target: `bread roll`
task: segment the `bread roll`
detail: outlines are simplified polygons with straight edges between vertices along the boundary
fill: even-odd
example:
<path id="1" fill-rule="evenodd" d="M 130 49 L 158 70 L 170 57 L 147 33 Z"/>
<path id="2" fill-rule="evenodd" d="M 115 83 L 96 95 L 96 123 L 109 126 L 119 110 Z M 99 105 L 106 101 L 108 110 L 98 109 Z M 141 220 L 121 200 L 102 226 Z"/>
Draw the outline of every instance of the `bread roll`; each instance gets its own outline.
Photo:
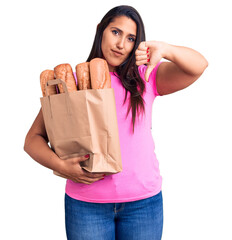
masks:
<path id="1" fill-rule="evenodd" d="M 53 80 L 55 78 L 54 75 L 54 71 L 52 70 L 43 70 L 45 71 L 41 72 L 40 77 L 40 83 L 43 96 L 44 97 L 46 96 L 45 87 L 46 84 L 48 80 Z M 56 86 L 54 85 L 50 85 L 52 86 L 48 86 L 47 89 L 48 95 L 52 95 L 57 93 L 56 90 Z"/>
<path id="2" fill-rule="evenodd" d="M 81 90 L 91 89 L 90 72 L 89 66 L 89 62 L 83 62 L 85 63 L 81 63 L 77 65 L 76 66 L 76 73 L 78 85 L 78 89 Z"/>
<path id="3" fill-rule="evenodd" d="M 106 60 L 99 58 L 95 58 L 90 61 L 90 76 L 92 89 L 98 89 L 111 88 L 111 79 L 107 62 L 106 61 Z"/>
<path id="4" fill-rule="evenodd" d="M 64 81 L 66 84 L 69 93 L 70 92 L 77 91 L 77 88 L 71 65 L 69 64 L 60 64 L 54 68 L 54 74 L 56 79 L 60 79 Z M 60 93 L 63 93 L 64 91 L 62 85 L 63 84 L 58 84 L 58 86 Z"/>

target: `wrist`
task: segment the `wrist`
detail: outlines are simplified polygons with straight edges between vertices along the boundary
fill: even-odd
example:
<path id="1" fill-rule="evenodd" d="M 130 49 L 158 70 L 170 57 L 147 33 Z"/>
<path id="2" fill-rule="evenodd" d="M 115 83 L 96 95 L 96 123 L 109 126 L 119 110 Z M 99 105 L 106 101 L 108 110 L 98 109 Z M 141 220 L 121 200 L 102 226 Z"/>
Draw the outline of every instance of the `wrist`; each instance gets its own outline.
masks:
<path id="1" fill-rule="evenodd" d="M 52 169 L 52 170 L 57 172 L 62 173 L 62 171 L 64 167 L 64 161 L 58 157 L 54 152 L 51 157 Z"/>
<path id="2" fill-rule="evenodd" d="M 162 57 L 168 60 L 172 61 L 172 55 L 173 49 L 173 45 L 171 45 L 165 42 L 162 42 L 162 49 L 161 51 Z"/>

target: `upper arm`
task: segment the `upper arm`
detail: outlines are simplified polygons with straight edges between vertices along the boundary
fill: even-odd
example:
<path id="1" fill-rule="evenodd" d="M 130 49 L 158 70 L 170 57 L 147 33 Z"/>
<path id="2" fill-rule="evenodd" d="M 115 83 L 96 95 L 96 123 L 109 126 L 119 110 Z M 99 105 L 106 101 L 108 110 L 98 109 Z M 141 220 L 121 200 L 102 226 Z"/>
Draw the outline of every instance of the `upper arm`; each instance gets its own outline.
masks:
<path id="1" fill-rule="evenodd" d="M 26 145 L 30 143 L 30 140 L 33 136 L 38 135 L 42 136 L 48 143 L 49 141 L 47 135 L 43 118 L 42 109 L 41 107 L 40 110 L 38 114 L 31 127 L 26 136 L 25 142 L 25 146 Z"/>
<path id="2" fill-rule="evenodd" d="M 157 73 L 156 80 L 157 90 L 160 95 L 164 95 L 176 92 L 177 91 L 181 90 L 187 87 L 197 80 L 200 76 L 201 75 L 190 75 L 181 70 L 175 63 L 171 62 L 162 62 L 159 67 Z"/>

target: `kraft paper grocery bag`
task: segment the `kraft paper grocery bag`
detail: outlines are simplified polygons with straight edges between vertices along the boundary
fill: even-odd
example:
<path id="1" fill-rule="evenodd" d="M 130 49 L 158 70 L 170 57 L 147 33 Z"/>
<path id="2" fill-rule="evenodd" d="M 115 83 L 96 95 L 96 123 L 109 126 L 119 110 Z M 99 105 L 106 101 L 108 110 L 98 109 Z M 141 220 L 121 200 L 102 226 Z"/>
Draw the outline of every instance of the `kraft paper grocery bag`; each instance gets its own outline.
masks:
<path id="1" fill-rule="evenodd" d="M 114 174 L 122 171 L 122 164 L 118 130 L 116 110 L 115 97 L 113 88 L 103 89 L 96 89 L 78 90 L 74 92 L 68 92 L 66 83 L 60 79 L 48 80 L 46 87 L 46 96 L 41 98 L 40 98 L 45 126 L 51 147 L 58 156 L 63 160 L 74 157 L 90 154 L 90 159 L 80 163 L 82 168 L 93 173 L 105 173 Z M 49 85 L 56 85 L 61 83 L 65 92 L 58 94 L 48 96 L 47 89 Z M 58 172 L 54 172 L 54 174 L 61 176 Z"/>

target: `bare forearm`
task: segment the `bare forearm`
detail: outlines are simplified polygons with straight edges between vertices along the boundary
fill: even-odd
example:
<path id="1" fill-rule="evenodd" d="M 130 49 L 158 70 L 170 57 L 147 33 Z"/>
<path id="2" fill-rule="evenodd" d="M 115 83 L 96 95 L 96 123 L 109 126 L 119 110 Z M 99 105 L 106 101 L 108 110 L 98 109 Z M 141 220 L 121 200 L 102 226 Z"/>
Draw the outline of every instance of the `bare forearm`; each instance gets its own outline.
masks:
<path id="1" fill-rule="evenodd" d="M 179 46 L 171 45 L 166 43 L 162 43 L 164 44 L 163 51 L 163 57 L 168 60 L 175 63 L 178 67 L 179 67 L 186 73 L 192 75 L 201 75 L 204 71 L 208 64 L 207 60 L 198 52 L 190 48 Z"/>
<path id="2" fill-rule="evenodd" d="M 51 150 L 46 141 L 42 136 L 38 135 L 34 135 L 34 136 L 29 139 L 31 140 L 26 139 L 24 147 L 24 150 L 36 161 L 42 165 L 50 169 L 57 171 L 59 171 L 60 166 L 61 162 L 59 157 Z"/>

